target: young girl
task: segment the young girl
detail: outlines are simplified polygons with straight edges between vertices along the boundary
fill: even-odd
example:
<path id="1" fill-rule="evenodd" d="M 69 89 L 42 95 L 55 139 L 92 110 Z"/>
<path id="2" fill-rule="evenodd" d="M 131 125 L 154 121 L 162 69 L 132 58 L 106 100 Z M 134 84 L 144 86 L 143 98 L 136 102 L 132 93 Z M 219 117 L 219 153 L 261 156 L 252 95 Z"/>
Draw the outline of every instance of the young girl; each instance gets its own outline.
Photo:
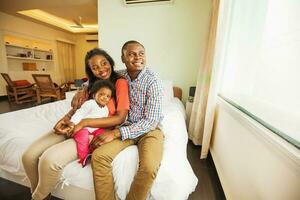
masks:
<path id="1" fill-rule="evenodd" d="M 107 80 L 97 80 L 93 85 L 90 91 L 90 93 L 93 98 L 85 102 L 76 112 L 71 119 L 71 125 L 67 128 L 74 129 L 75 125 L 79 123 L 82 119 L 87 118 L 95 118 L 108 117 L 109 113 L 107 106 L 106 106 L 110 100 L 114 96 L 115 90 L 113 84 Z M 81 129 L 74 134 L 74 139 L 76 142 L 78 158 L 79 158 L 79 163 L 81 163 L 83 167 L 86 165 L 86 161 L 91 151 L 89 147 L 89 143 L 92 138 L 103 133 L 106 130 L 101 128 L 95 128 L 88 127 Z"/>

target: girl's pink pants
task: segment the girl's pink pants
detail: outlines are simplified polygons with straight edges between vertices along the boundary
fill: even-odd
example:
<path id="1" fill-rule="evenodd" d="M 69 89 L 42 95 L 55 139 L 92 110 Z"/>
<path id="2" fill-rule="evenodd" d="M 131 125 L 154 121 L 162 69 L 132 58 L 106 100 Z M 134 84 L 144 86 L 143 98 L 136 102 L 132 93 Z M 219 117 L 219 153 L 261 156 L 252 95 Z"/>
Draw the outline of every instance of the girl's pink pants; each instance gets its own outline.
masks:
<path id="1" fill-rule="evenodd" d="M 85 128 L 84 128 L 80 130 L 75 134 L 74 139 L 76 142 L 78 158 L 79 158 L 79 163 L 83 164 L 83 162 L 89 153 L 92 153 L 89 147 L 89 135 L 93 135 L 93 137 L 95 137 L 103 133 L 104 133 L 105 129 L 100 128 L 96 130 L 91 133 Z"/>

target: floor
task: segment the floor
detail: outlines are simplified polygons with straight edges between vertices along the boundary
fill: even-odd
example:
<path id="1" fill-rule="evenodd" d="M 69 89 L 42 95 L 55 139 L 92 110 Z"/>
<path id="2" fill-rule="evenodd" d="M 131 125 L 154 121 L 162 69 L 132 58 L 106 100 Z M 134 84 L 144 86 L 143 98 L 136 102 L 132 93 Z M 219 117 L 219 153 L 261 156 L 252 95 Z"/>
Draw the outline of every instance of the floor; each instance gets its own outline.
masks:
<path id="1" fill-rule="evenodd" d="M 209 158 L 200 160 L 200 152 L 201 148 L 200 146 L 196 146 L 190 141 L 189 140 L 187 147 L 187 156 L 190 163 L 194 172 L 198 179 L 198 184 L 196 187 L 195 191 L 189 196 L 188 200 L 222 200 L 226 199 L 221 185 L 211 156 L 210 153 L 208 157 Z"/>
<path id="2" fill-rule="evenodd" d="M 221 200 L 226 199 L 222 188 L 213 162 L 210 153 L 207 159 L 203 160 L 199 160 L 201 147 L 193 145 L 190 141 L 187 146 L 187 153 L 188 159 L 192 167 L 194 172 L 198 179 L 198 184 L 194 192 L 189 196 L 188 200 Z M 30 200 L 30 189 L 23 186 L 9 181 L 4 179 L 0 178 L 0 200 Z M 28 103 L 19 105 L 12 103 L 11 104 L 4 98 L 0 99 L 0 114 L 3 113 L 31 107 L 34 105 L 32 103 Z M 58 198 L 52 197 L 51 200 L 59 200 Z"/>

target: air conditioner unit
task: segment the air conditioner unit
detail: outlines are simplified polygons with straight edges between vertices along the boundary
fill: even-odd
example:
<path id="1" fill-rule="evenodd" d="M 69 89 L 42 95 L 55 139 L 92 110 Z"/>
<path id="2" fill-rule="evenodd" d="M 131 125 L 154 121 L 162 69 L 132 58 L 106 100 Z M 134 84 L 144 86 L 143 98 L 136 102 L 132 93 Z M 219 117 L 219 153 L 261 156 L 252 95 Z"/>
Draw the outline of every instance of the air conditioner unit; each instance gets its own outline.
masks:
<path id="1" fill-rule="evenodd" d="M 90 35 L 86 35 L 86 37 L 85 37 L 87 42 L 97 42 L 98 40 L 98 34 L 88 34 Z"/>
<path id="2" fill-rule="evenodd" d="M 147 4 L 162 3 L 172 3 L 175 1 L 173 0 L 124 0 L 124 4 L 128 6 L 131 5 L 140 5 Z"/>

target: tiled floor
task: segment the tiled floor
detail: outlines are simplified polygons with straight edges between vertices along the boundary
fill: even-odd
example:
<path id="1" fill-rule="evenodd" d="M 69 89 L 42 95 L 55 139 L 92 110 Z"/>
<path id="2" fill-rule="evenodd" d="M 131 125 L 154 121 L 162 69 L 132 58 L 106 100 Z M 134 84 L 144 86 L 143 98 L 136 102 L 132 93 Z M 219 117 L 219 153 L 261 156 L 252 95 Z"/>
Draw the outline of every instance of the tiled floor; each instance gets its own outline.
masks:
<path id="1" fill-rule="evenodd" d="M 208 159 L 202 160 L 199 159 L 200 155 L 200 147 L 196 146 L 189 142 L 187 146 L 187 153 L 188 159 L 195 173 L 198 178 L 198 184 L 195 191 L 189 196 L 188 200 L 221 200 L 225 199 L 225 197 L 215 168 L 211 157 L 209 155 Z M 30 199 L 30 190 L 23 186 L 17 184 L 0 178 L 0 200 L 25 200 Z M 32 103 L 22 104 L 23 105 L 10 104 L 5 100 L 0 100 L 0 113 L 3 113 L 16 110 L 32 107 Z M 59 200 L 56 198 L 52 197 L 53 200 Z"/>

